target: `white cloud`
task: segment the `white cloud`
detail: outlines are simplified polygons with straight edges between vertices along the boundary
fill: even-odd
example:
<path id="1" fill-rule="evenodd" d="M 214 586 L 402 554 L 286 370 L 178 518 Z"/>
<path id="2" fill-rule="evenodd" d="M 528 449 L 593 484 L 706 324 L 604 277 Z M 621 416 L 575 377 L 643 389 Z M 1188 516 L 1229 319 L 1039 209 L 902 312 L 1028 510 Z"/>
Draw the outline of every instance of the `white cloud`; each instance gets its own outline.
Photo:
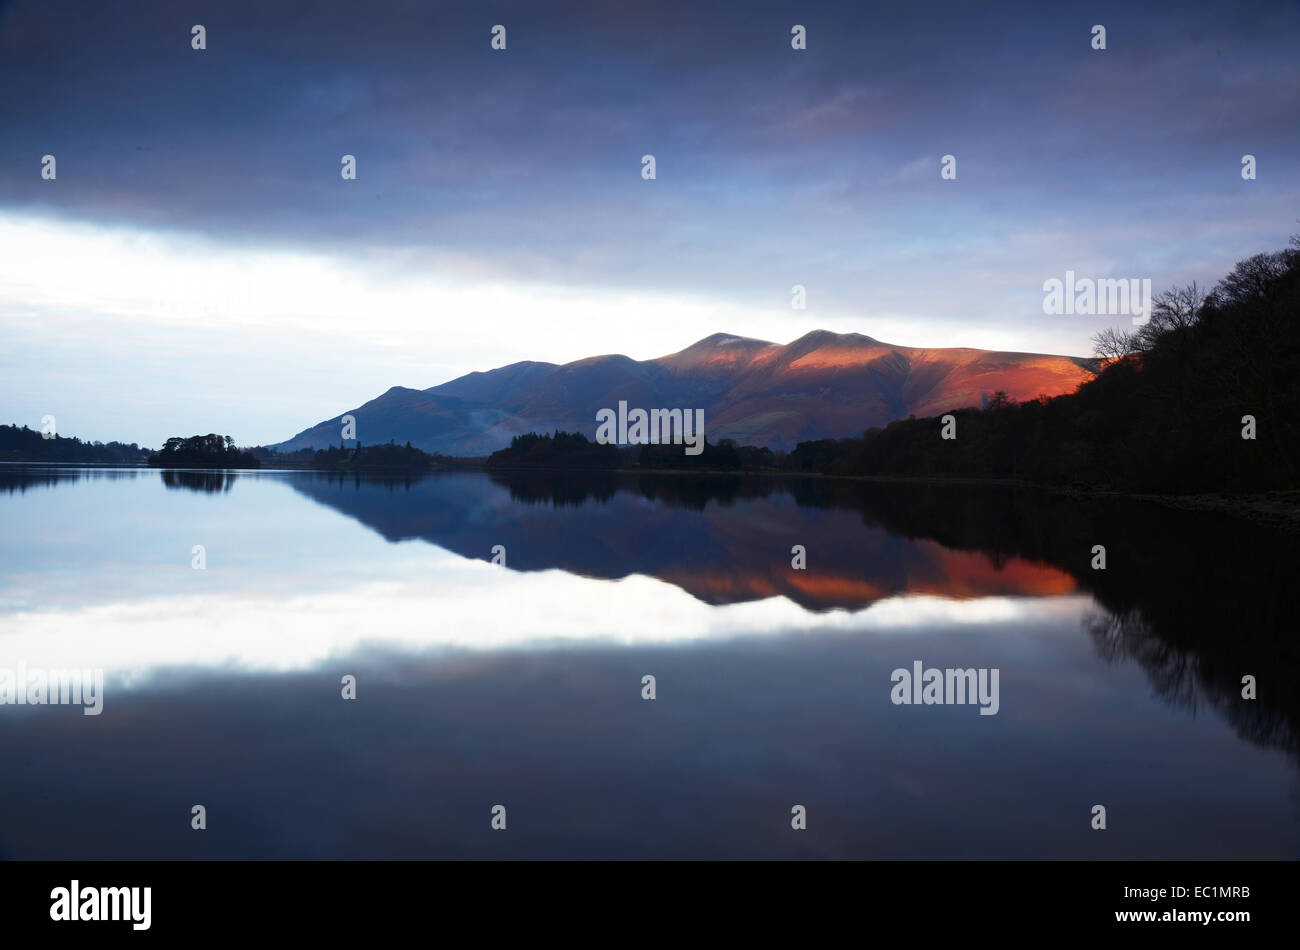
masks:
<path id="1" fill-rule="evenodd" d="M 832 314 L 792 316 L 783 299 L 768 310 L 742 306 L 724 299 L 511 282 L 492 277 L 492 264 L 404 251 L 315 254 L 279 248 L 231 246 L 194 236 L 148 232 L 0 213 L 0 324 L 9 358 L 0 355 L 0 400 L 15 421 L 32 423 L 47 411 L 69 421 L 60 425 L 68 435 L 156 444 L 184 428 L 231 432 L 244 444 L 274 442 L 399 384 L 423 389 L 463 374 L 526 359 L 561 363 L 603 353 L 622 353 L 640 360 L 668 354 L 720 329 L 785 341 L 817 327 L 857 329 L 846 316 Z M 128 431 L 119 428 L 127 406 L 138 415 Z"/>
<path id="2" fill-rule="evenodd" d="M 669 646 L 744 637 L 776 636 L 791 632 L 921 636 L 940 629 L 980 627 L 984 632 L 1016 637 L 1028 623 L 1038 632 L 1052 621 L 1076 617 L 1092 602 L 1085 596 L 1050 598 L 988 597 L 956 601 L 932 596 L 895 596 L 858 611 L 811 612 L 783 597 L 722 606 L 709 606 L 671 584 L 637 574 L 618 581 L 594 580 L 557 570 L 519 573 L 441 552 L 435 559 L 413 558 L 389 571 L 387 579 L 340 588 L 137 597 L 106 604 L 72 605 L 0 614 L 0 655 L 36 668 L 100 668 L 117 684 L 142 682 L 161 670 L 285 672 L 312 669 L 368 649 L 390 649 L 407 653 L 562 648 L 580 645 Z"/>

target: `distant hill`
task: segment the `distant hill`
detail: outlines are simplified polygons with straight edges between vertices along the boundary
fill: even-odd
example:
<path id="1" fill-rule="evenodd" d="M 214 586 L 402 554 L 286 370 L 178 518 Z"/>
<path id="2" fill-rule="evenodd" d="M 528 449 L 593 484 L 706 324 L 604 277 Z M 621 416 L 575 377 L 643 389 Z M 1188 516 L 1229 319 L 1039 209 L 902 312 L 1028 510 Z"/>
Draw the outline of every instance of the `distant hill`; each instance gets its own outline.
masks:
<path id="1" fill-rule="evenodd" d="M 395 439 L 427 451 L 460 456 L 483 456 L 509 445 L 514 436 L 530 432 L 575 431 L 594 436 L 596 411 L 627 401 L 629 408 L 703 408 L 708 438 L 788 450 L 801 441 L 850 436 L 910 415 L 927 416 L 958 408 L 983 406 L 999 390 L 1019 401 L 1071 392 L 1098 372 L 1098 361 L 1073 357 L 960 348 L 929 349 L 891 345 L 860 334 L 840 334 L 818 330 L 785 345 L 723 333 L 713 334 L 676 353 L 642 362 L 620 355 L 595 356 L 562 365 L 526 361 L 464 376 L 425 390 L 394 387 L 369 402 L 319 423 L 272 447 L 281 451 L 339 446 L 343 414 L 356 417 L 356 434 L 366 445 Z"/>

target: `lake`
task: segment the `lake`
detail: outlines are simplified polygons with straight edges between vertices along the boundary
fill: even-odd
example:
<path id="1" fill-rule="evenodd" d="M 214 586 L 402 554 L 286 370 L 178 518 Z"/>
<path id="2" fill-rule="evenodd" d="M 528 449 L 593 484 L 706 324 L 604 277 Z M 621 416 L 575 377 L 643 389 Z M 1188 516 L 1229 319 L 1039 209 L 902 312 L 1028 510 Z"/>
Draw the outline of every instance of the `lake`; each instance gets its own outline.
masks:
<path id="1" fill-rule="evenodd" d="M 400 858 L 1293 859 L 1300 855 L 1296 537 L 1237 520 L 1119 500 L 1078 500 L 1020 488 L 735 476 L 484 474 L 372 477 L 304 472 L 205 472 L 0 465 L 0 669 L 103 670 L 99 715 L 72 704 L 0 704 L 0 857 L 22 859 Z M 997 703 L 919 701 L 922 683 L 901 686 L 895 670 L 996 670 Z M 206 829 L 191 828 L 194 805 L 204 806 Z M 1256 698 L 1243 698 L 1242 677 L 1256 677 Z M 1093 828 L 1095 805 L 1105 806 L 1105 830 Z"/>

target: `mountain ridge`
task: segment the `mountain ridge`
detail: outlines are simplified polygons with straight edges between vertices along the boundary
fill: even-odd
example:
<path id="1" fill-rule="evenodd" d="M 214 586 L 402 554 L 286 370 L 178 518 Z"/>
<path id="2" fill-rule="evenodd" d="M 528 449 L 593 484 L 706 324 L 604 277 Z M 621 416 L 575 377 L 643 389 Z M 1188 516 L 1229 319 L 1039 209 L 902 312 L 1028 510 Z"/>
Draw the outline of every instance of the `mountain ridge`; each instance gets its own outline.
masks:
<path id="1" fill-rule="evenodd" d="M 365 445 L 394 440 L 447 455 L 484 455 L 508 445 L 514 434 L 558 429 L 594 435 L 596 412 L 625 400 L 631 408 L 703 408 L 709 440 L 733 438 L 742 443 L 788 449 L 804 439 L 846 437 L 909 415 L 925 416 L 982 404 L 999 389 L 1019 401 L 1071 392 L 1099 370 L 1096 360 L 1059 355 L 960 348 L 906 347 L 883 342 L 863 334 L 813 330 L 786 345 L 719 331 L 673 353 L 642 361 L 615 353 L 590 356 L 562 364 L 527 360 L 465 375 L 423 390 L 394 386 L 376 398 L 308 428 L 271 448 L 287 451 L 339 444 L 344 414 L 356 418 L 356 435 Z"/>

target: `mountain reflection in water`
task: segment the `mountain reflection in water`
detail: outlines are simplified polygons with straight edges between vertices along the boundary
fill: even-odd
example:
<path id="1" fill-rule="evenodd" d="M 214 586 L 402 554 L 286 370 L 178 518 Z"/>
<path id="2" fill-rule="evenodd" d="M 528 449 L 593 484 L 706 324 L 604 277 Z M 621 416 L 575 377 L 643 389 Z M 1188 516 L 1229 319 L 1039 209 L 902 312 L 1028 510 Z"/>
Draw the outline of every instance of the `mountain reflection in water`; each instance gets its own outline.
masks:
<path id="1" fill-rule="evenodd" d="M 9 784 L 0 796 L 0 854 L 21 857 L 1295 857 L 1297 744 L 1296 538 L 1242 521 L 1117 500 L 1079 500 L 1024 489 L 745 476 L 464 474 L 392 478 L 304 472 L 176 472 L 0 466 L 0 661 L 104 667 L 108 676 L 103 716 L 54 707 L 0 706 L 0 756 L 30 763 L 48 782 Z M 1001 711 L 890 705 L 889 670 L 914 663 L 1001 668 Z M 188 832 L 188 804 L 203 801 L 221 820 L 221 834 Z M 509 836 L 485 834 L 487 806 L 504 799 L 513 809 Z M 1111 807 L 1113 830 L 1099 835 L 1087 827 L 1093 802 Z M 809 805 L 809 832 L 788 832 L 790 803 Z M 341 674 L 358 676 L 358 701 L 339 699 Z M 639 699 L 643 674 L 658 676 L 658 699 Z M 1245 674 L 1259 678 L 1258 699 L 1240 697 Z M 202 543 L 209 567 L 191 570 L 191 546 Z M 1096 544 L 1107 547 L 1107 570 L 1091 569 Z M 791 568 L 793 546 L 806 549 L 807 570 Z M 505 549 L 505 569 L 490 564 L 495 546 Z"/>

